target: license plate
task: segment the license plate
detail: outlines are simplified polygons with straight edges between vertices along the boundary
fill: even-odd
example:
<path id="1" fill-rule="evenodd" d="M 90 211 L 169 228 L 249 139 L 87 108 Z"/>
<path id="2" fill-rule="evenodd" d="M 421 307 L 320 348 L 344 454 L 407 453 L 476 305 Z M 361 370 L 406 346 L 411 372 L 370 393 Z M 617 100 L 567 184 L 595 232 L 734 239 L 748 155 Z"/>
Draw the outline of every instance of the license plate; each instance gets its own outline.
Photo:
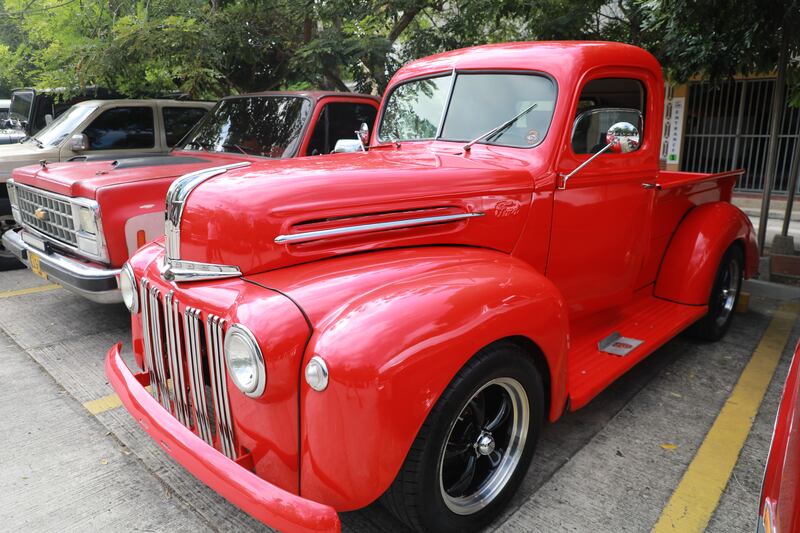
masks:
<path id="1" fill-rule="evenodd" d="M 39 256 L 30 252 L 28 253 L 31 269 L 35 274 L 48 281 L 48 274 L 42 270 Z"/>

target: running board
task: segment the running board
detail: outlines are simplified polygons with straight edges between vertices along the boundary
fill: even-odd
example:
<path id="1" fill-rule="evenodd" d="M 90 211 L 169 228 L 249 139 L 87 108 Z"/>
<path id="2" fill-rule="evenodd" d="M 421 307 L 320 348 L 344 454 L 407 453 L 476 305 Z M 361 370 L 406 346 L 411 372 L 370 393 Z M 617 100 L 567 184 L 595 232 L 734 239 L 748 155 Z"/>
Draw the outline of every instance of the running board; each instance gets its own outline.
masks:
<path id="1" fill-rule="evenodd" d="M 614 332 L 602 339 L 597 343 L 598 351 L 603 352 L 622 357 L 626 356 L 645 341 L 642 340 L 621 336 L 620 332 Z"/>

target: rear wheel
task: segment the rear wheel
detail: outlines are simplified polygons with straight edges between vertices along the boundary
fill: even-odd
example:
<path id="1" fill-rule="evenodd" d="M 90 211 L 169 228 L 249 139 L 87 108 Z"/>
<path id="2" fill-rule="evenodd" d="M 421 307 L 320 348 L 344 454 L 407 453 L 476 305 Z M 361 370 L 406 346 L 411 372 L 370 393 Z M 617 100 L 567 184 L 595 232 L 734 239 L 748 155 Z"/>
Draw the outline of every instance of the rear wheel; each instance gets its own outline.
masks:
<path id="1" fill-rule="evenodd" d="M 8 198 L 0 198 L 0 236 L 7 231 L 10 231 L 16 224 L 12 216 L 11 207 L 10 202 Z M 15 269 L 23 268 L 24 264 L 19 261 L 12 253 L 7 250 L 0 243 L 0 271 L 5 271 Z"/>
<path id="2" fill-rule="evenodd" d="M 477 354 L 455 377 L 432 410 L 412 446 L 398 476 L 382 498 L 384 505 L 402 521 L 418 531 L 472 531 L 487 525 L 503 508 L 521 482 L 530 463 L 543 422 L 544 412 L 544 395 L 541 377 L 529 355 L 513 343 L 502 343 L 488 347 Z"/>
<path id="3" fill-rule="evenodd" d="M 732 321 L 734 312 L 737 304 L 743 277 L 743 266 L 744 260 L 742 249 L 737 244 L 733 244 L 724 254 L 717 271 L 714 284 L 709 298 L 707 314 L 692 326 L 688 331 L 690 335 L 701 340 L 716 341 L 723 337 L 729 328 Z"/>

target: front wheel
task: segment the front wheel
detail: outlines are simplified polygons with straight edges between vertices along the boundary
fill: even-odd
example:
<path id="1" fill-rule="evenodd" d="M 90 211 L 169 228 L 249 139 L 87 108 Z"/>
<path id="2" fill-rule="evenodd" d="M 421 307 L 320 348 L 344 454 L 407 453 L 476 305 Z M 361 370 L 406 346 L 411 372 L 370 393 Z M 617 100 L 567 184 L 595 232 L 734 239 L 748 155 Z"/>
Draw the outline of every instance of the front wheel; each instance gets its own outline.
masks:
<path id="1" fill-rule="evenodd" d="M 743 269 L 744 259 L 742 249 L 737 244 L 733 244 L 727 249 L 720 262 L 713 287 L 709 298 L 707 314 L 692 326 L 688 331 L 690 335 L 700 340 L 713 341 L 721 339 L 729 329 L 738 300 L 743 277 Z"/>
<path id="2" fill-rule="evenodd" d="M 544 396 L 542 380 L 530 355 L 511 342 L 489 346 L 477 354 L 459 371 L 430 413 L 412 446 L 398 476 L 382 498 L 384 505 L 401 520 L 417 531 L 470 531 L 480 529 L 497 516 L 521 482 L 529 466 L 543 422 L 544 412 Z"/>

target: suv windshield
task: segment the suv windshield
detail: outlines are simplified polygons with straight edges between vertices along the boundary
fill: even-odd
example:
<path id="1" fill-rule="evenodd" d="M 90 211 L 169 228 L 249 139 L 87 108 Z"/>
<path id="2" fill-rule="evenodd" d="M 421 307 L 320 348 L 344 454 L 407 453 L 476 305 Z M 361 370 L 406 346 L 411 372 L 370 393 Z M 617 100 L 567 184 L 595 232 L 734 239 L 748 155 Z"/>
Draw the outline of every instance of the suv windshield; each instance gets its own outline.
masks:
<path id="1" fill-rule="evenodd" d="M 389 96 L 378 131 L 379 141 L 442 140 L 460 142 L 467 142 L 491 130 L 536 104 L 536 106 L 502 131 L 483 140 L 479 143 L 526 148 L 538 145 L 545 137 L 552 117 L 556 96 L 556 88 L 553 82 L 545 76 L 532 74 L 488 73 L 458 73 L 455 77 L 451 74 L 437 77 L 410 81 L 395 88 Z"/>
<path id="2" fill-rule="evenodd" d="M 81 122 L 93 112 L 97 107 L 97 105 L 74 105 L 65 112 L 60 115 L 48 125 L 35 134 L 35 140 L 31 137 L 30 142 L 39 142 L 44 146 L 58 146 L 77 129 Z"/>
<path id="3" fill-rule="evenodd" d="M 33 91 L 26 90 L 24 91 L 14 91 L 11 98 L 8 115 L 10 122 L 10 126 L 17 129 L 23 129 L 24 125 L 30 118 L 31 111 L 34 95 Z"/>
<path id="4" fill-rule="evenodd" d="M 187 136 L 177 148 L 181 149 L 239 153 L 272 158 L 286 158 L 294 156 L 299 146 L 303 129 L 311 113 L 311 102 L 305 98 L 289 96 L 258 96 L 230 98 L 220 101 L 215 107 Z"/>

